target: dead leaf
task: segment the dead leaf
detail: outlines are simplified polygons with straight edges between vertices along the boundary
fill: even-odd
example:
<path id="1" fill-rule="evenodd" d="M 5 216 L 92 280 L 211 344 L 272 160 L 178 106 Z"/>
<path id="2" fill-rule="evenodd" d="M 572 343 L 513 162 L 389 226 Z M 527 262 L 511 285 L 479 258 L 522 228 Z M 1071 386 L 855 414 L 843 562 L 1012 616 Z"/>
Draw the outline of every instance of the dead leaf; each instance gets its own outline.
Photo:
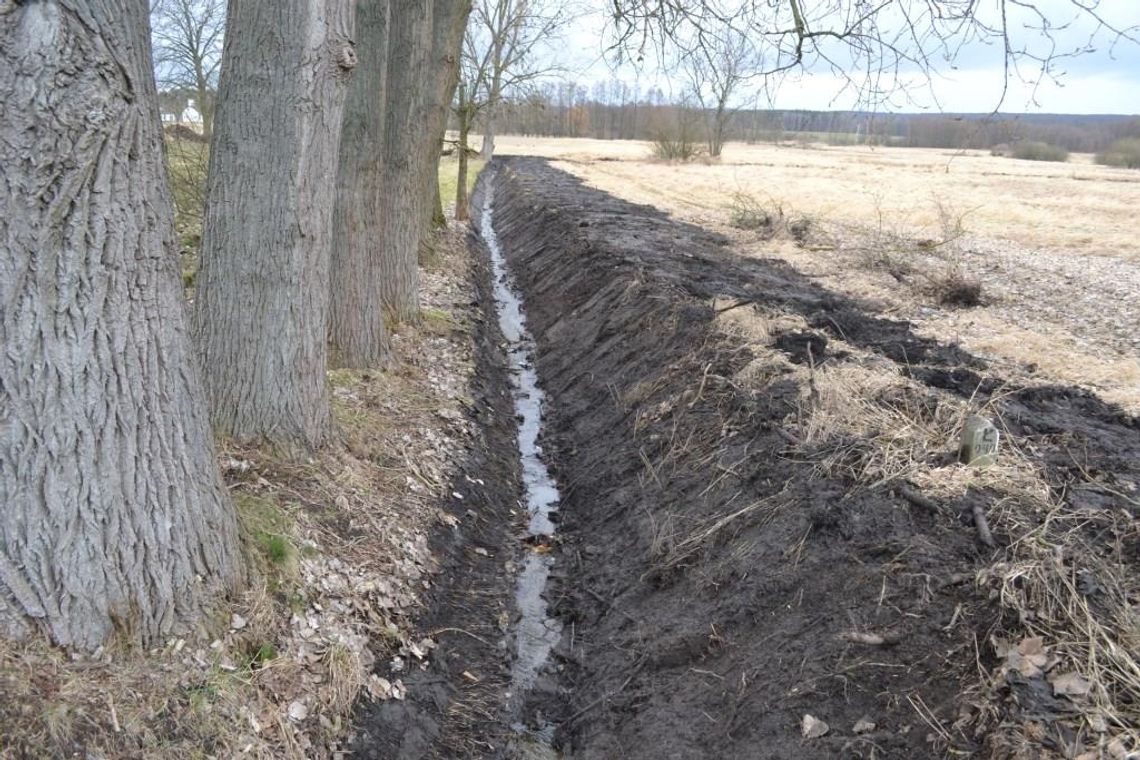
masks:
<path id="1" fill-rule="evenodd" d="M 391 697 L 392 689 L 392 684 L 387 679 L 374 675 L 369 679 L 368 685 L 368 689 L 371 696 L 375 699 L 380 699 L 385 700 Z"/>
<path id="2" fill-rule="evenodd" d="M 1114 760 L 1132 760 L 1136 756 L 1129 752 L 1125 738 L 1122 736 L 1117 736 L 1108 745 L 1107 749 L 1110 757 Z"/>
<path id="3" fill-rule="evenodd" d="M 821 737 L 825 735 L 829 732 L 830 728 L 827 723 L 814 717 L 809 714 L 805 714 L 802 719 L 801 730 L 803 737 L 807 739 L 813 739 Z"/>
<path id="4" fill-rule="evenodd" d="M 1008 650 L 1005 656 L 1005 667 L 1010 670 L 1017 670 L 1023 677 L 1030 678 L 1042 675 L 1049 661 L 1049 655 L 1041 637 L 1029 637 L 1021 641 L 1016 648 Z"/>
<path id="5" fill-rule="evenodd" d="M 1084 696 L 1088 695 L 1091 689 L 1091 683 L 1077 672 L 1066 672 L 1059 674 L 1050 676 L 1049 679 L 1053 686 L 1054 695 L 1079 696 Z"/>

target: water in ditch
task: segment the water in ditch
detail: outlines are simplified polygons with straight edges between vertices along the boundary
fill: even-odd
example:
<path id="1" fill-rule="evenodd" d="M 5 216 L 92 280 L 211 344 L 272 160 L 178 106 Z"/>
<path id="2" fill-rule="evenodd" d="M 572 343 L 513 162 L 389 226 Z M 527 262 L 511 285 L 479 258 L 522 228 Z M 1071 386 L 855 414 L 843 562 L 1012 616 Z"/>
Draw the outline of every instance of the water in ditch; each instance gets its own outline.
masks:
<path id="1" fill-rule="evenodd" d="M 534 684 L 562 633 L 561 623 L 550 617 L 543 594 L 555 559 L 548 552 L 550 539 L 556 530 L 551 517 L 557 510 L 560 496 L 556 483 L 544 463 L 539 439 L 543 426 L 544 394 L 539 388 L 533 359 L 535 344 L 527 330 L 521 299 L 513 286 L 493 224 L 494 176 L 488 176 L 486 185 L 480 230 L 489 252 L 492 267 L 493 291 L 500 328 L 508 343 L 509 374 L 518 427 L 518 443 L 525 500 L 528 512 L 529 549 L 526 554 L 518 580 L 516 600 L 521 617 L 516 630 L 516 657 L 512 668 L 511 701 L 518 706 Z M 550 746 L 553 735 L 553 726 L 526 727 L 520 723 L 516 727 L 520 734 L 523 756 L 530 758 L 553 758 L 558 756 Z"/>

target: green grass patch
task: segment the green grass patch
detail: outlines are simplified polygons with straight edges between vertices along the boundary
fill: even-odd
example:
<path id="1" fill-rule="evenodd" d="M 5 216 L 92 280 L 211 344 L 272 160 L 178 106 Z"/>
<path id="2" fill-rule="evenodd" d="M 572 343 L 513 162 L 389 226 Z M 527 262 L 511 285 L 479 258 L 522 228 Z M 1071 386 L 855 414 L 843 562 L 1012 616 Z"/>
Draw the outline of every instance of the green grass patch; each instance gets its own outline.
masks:
<path id="1" fill-rule="evenodd" d="M 239 491 L 233 496 L 248 553 L 255 567 L 273 584 L 280 588 L 295 572 L 299 551 L 293 539 L 294 525 L 292 518 L 273 498 Z"/>
<path id="2" fill-rule="evenodd" d="M 442 203 L 446 207 L 450 204 L 454 203 L 458 186 L 458 159 L 454 156 L 449 156 L 441 159 L 439 166 L 439 173 L 438 178 Z M 481 159 L 469 156 L 468 163 L 468 175 L 467 179 L 468 193 L 472 193 L 478 174 L 486 163 Z"/>
<path id="3" fill-rule="evenodd" d="M 438 309 L 429 308 L 421 310 L 421 330 L 428 334 L 439 336 L 446 336 L 457 330 L 462 330 L 462 325 L 458 322 L 448 313 Z"/>

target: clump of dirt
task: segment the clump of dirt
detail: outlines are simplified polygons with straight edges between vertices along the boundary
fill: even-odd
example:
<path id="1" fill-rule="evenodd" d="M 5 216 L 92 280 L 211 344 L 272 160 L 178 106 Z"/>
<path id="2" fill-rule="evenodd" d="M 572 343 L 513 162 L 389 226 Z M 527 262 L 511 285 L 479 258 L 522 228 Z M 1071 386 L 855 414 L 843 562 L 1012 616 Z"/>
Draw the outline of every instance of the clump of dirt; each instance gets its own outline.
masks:
<path id="1" fill-rule="evenodd" d="M 1140 428 L 1135 418 L 1074 389 L 1009 387 L 966 351 L 915 335 L 907 322 L 870 317 L 865 305 L 810 283 L 784 262 L 733 257 L 713 234 L 588 188 L 537 159 L 500 160 L 496 230 L 525 297 L 552 428 L 545 444 L 564 492 L 561 562 L 565 575 L 550 595 L 568 633 L 557 651 L 568 695 L 549 690 L 533 697 L 529 709 L 558 723 L 558 741 L 576 757 L 937 757 L 946 753 L 1036 757 L 1128 747 L 1137 724 L 1133 610 L 1137 593 L 1135 508 L 1140 481 Z M 980 408 L 1002 422 L 1009 465 L 982 476 L 952 462 L 958 419 Z M 721 328 L 717 315 L 753 308 L 769 326 L 802 319 L 811 332 L 755 330 L 772 342 L 749 340 Z M 826 345 L 827 362 L 801 361 L 817 348 Z"/>
<path id="2" fill-rule="evenodd" d="M 828 343 L 827 337 L 820 333 L 809 331 L 790 331 L 778 335 L 775 341 L 775 346 L 789 355 L 792 361 L 799 363 L 818 363 L 823 361 L 826 355 Z"/>

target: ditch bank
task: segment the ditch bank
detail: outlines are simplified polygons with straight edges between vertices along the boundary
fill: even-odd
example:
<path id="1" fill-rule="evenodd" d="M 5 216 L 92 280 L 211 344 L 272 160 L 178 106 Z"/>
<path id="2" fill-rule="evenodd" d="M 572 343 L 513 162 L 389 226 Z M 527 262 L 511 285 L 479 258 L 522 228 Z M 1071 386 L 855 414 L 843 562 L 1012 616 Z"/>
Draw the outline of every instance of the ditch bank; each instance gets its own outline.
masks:
<path id="1" fill-rule="evenodd" d="M 545 456 L 562 490 L 560 541 L 547 598 L 564 631 L 547 671 L 555 680 L 530 695 L 521 716 L 556 726 L 555 745 L 568 756 L 586 758 L 732 758 L 1014 756 L 1036 757 L 1128 741 L 1136 715 L 1127 655 L 1081 690 L 1056 686 L 1090 651 L 1062 643 L 1067 625 L 1088 623 L 1119 645 L 1128 629 L 1109 620 L 1135 603 L 1136 497 L 1140 476 L 1140 425 L 1082 390 L 1054 387 L 1012 388 L 988 372 L 985 363 L 959 349 L 915 336 L 907 323 L 871 316 L 866 306 L 816 286 L 782 262 L 734 256 L 718 236 L 592 189 L 538 159 L 498 159 L 480 181 L 495 183 L 494 229 L 524 299 L 539 380 L 548 397 Z M 918 470 L 955 473 L 952 450 L 923 450 L 912 466 L 872 480 L 864 477 L 882 432 L 830 437 L 811 432 L 811 410 L 821 408 L 823 365 L 887 367 L 910 385 L 873 397 L 875 406 L 932 425 L 965 404 L 993 412 L 1040 494 L 1007 493 L 996 476 L 952 496 L 925 495 Z M 721 329 L 719 317 L 736 308 L 795 318 L 808 328 L 774 332 L 761 348 Z M 1051 547 L 1043 559 L 1024 548 L 1027 542 Z M 1077 621 L 1069 601 L 1085 610 Z"/>
<path id="2" fill-rule="evenodd" d="M 480 316 L 472 326 L 478 359 L 470 413 L 478 427 L 433 548 L 442 569 L 426 596 L 422 652 L 382 663 L 376 675 L 401 684 L 403 698 L 359 705 L 354 755 L 363 758 L 986 758 L 1125 757 L 1132 747 L 1140 690 L 1130 633 L 1139 585 L 1140 424 L 1079 389 L 1011 386 L 961 349 L 916 336 L 907 323 L 875 316 L 870 306 L 824 290 L 780 261 L 737 257 L 716 234 L 598 192 L 535 158 L 496 159 L 481 176 L 471 205 L 477 216 L 470 240 Z M 954 463 L 953 438 L 966 410 L 984 412 L 1001 422 L 1004 463 L 982 475 Z M 730 316 L 763 325 L 757 336 L 725 327 Z M 501 306 L 520 293 L 522 312 L 503 323 Z M 535 484 L 551 520 L 533 518 Z M 493 271 L 497 252 L 508 266 L 510 283 Z"/>

